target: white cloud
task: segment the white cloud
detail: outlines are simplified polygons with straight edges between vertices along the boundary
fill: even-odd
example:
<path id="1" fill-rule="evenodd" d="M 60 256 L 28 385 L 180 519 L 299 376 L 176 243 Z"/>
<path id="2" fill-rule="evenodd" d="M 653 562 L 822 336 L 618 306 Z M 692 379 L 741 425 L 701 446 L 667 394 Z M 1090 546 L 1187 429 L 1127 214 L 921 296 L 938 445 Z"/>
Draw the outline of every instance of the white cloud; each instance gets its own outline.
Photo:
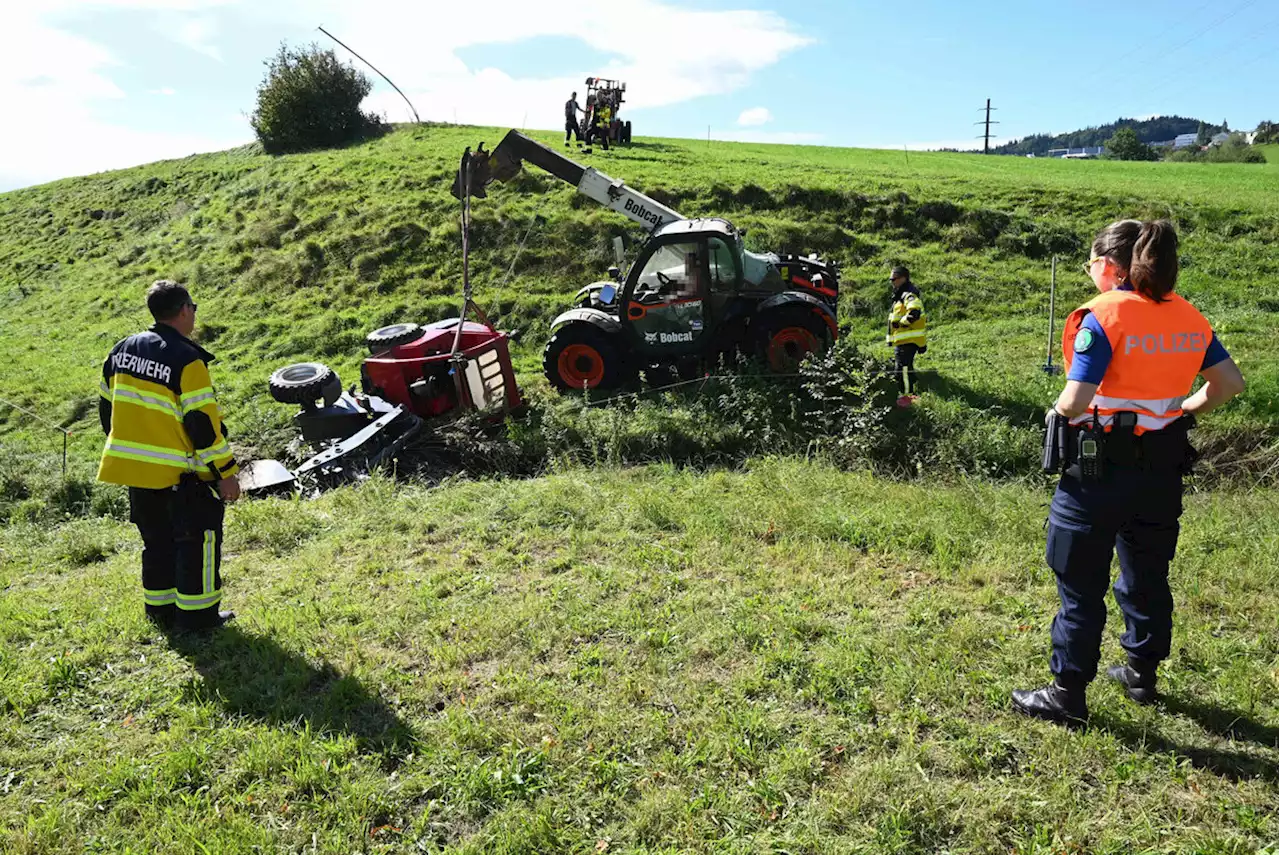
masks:
<path id="1" fill-rule="evenodd" d="M 168 34 L 175 41 L 180 44 L 220 62 L 222 58 L 221 52 L 211 41 L 216 32 L 216 28 L 211 18 L 203 17 L 186 18 L 178 22 L 176 28 Z"/>
<path id="2" fill-rule="evenodd" d="M 101 45 L 48 23 L 50 14 L 67 11 L 67 3 L 49 3 L 36 10 L 33 4 L 19 4 L 7 10 L 6 33 L 14 36 L 0 53 L 0 100 L 13 115 L 24 115 L 24 132 L 0 135 L 0 191 L 71 175 L 79 175 L 222 148 L 246 141 L 208 136 L 192 132 L 148 133 L 102 119 L 114 102 L 127 97 L 110 75 L 124 63 Z M 139 0 L 154 7 L 166 4 L 166 0 Z M 99 5 L 141 5 L 99 0 Z"/>
<path id="3" fill-rule="evenodd" d="M 752 127 L 766 124 L 774 119 L 769 110 L 765 107 L 755 107 L 743 111 L 738 117 L 737 124 L 743 127 Z"/>
<path id="4" fill-rule="evenodd" d="M 481 23 L 470 6 L 454 4 L 401 4 L 393 0 L 367 0 L 356 7 L 343 0 L 312 1 L 299 6 L 388 74 L 410 97 L 423 119 L 476 124 L 554 128 L 563 124 L 562 106 L 571 91 L 582 91 L 584 78 L 597 75 L 624 80 L 628 89 L 622 115 L 733 91 L 747 85 L 752 75 L 812 41 L 774 12 L 746 10 L 717 11 L 693 9 L 664 0 L 611 0 L 605 3 L 576 0 L 489 0 Z M 516 77 L 496 68 L 467 66 L 457 55 L 461 49 L 477 45 L 512 43 L 543 36 L 580 37 L 586 47 L 606 50 L 614 56 L 601 67 L 588 64 L 560 75 Z M 369 99 L 369 106 L 397 122 L 407 117 L 407 109 L 397 94 L 383 86 Z M 594 33 L 626 33 L 626 37 L 600 42 L 589 36 Z M 431 32 L 431 51 L 422 50 L 421 33 Z M 388 28 L 384 22 L 395 19 L 398 25 Z"/>
<path id="5" fill-rule="evenodd" d="M 221 59 L 220 41 L 233 32 L 280 32 L 298 44 L 314 36 L 311 25 L 321 23 L 376 64 L 409 95 L 423 120 L 517 127 L 554 128 L 562 125 L 562 102 L 591 75 L 626 80 L 628 87 L 622 117 L 706 96 L 722 95 L 747 86 L 753 75 L 813 41 L 771 11 L 695 9 L 671 0 L 541 0 L 488 0 L 479 19 L 474 5 L 376 0 L 273 0 L 47 0 L 6 9 L 7 50 L 0 53 L 0 100 L 13 115 L 27 116 L 24 134 L 0 136 L 0 189 L 241 144 L 252 136 L 248 126 L 237 140 L 204 133 L 146 133 L 111 120 L 110 104 L 126 95 L 112 79 L 123 62 L 101 45 L 59 27 L 83 11 L 142 10 L 153 13 L 153 25 L 163 36 L 211 58 Z M 516 76 L 492 67 L 469 67 L 458 54 L 470 46 L 514 43 L 549 36 L 581 38 L 585 48 L 605 49 L 613 56 L 603 66 L 587 65 L 560 74 Z M 398 122 L 411 118 L 399 96 L 372 73 L 376 89 L 364 106 Z M 816 136 L 788 134 L 777 141 L 812 141 Z M 626 34 L 601 43 L 590 34 Z M 222 30 L 208 13 L 217 6 Z"/>

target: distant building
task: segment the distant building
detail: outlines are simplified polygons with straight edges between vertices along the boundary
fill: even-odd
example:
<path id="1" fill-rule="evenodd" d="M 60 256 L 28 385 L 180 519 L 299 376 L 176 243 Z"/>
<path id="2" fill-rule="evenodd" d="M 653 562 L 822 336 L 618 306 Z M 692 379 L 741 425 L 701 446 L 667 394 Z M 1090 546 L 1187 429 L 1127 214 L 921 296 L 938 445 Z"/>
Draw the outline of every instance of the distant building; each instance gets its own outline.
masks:
<path id="1" fill-rule="evenodd" d="M 1221 132 L 1214 135 L 1210 138 L 1210 145 L 1221 145 L 1227 141 L 1230 137 L 1229 132 Z"/>
<path id="2" fill-rule="evenodd" d="M 1105 151 L 1105 146 L 1089 146 L 1085 147 L 1078 147 L 1050 149 L 1046 154 L 1047 157 L 1058 158 L 1071 158 L 1078 159 L 1091 157 L 1100 155 Z"/>
<path id="3" fill-rule="evenodd" d="M 1178 149 L 1190 146 L 1195 145 L 1198 133 L 1184 133 L 1175 137 L 1172 144 L 1173 148 Z"/>

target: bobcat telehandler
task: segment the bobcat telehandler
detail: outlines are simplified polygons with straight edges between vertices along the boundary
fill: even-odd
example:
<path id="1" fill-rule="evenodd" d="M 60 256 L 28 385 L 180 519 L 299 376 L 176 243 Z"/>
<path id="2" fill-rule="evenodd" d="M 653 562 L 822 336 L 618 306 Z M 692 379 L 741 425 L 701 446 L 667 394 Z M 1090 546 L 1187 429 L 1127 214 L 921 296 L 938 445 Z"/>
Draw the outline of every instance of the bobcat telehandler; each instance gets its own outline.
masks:
<path id="1" fill-rule="evenodd" d="M 483 198 L 490 182 L 510 180 L 526 161 L 575 186 L 579 193 L 647 228 L 650 235 L 624 276 L 621 238 L 613 240 L 617 264 L 609 269 L 609 279 L 588 284 L 576 294 L 576 307 L 555 318 L 542 363 L 549 382 L 560 391 L 618 388 L 644 373 L 651 386 L 669 385 L 675 375 L 687 380 L 703 374 L 721 358 L 733 363 L 738 355 L 762 357 L 775 373 L 790 372 L 809 353 L 827 348 L 837 337 L 838 270 L 835 264 L 816 257 L 749 252 L 743 247 L 743 233 L 722 218 L 687 219 L 674 210 L 591 167 L 585 167 L 512 129 L 490 153 L 480 144 L 473 154 L 470 196 Z M 454 182 L 453 195 L 460 200 L 466 194 L 460 180 Z"/>

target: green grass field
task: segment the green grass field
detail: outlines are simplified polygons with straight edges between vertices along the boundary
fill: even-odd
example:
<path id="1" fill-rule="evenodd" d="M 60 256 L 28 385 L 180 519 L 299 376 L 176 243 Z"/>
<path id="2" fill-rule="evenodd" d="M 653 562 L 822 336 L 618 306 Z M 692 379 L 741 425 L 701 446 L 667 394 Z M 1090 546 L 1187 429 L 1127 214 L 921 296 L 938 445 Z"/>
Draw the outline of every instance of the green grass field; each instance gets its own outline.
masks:
<path id="1" fill-rule="evenodd" d="M 311 500 L 244 501 L 228 513 L 225 577 L 238 621 L 210 645 L 166 641 L 141 620 L 137 540 L 120 491 L 91 483 L 99 448 L 94 392 L 102 358 L 114 341 L 148 323 L 140 295 L 159 276 L 187 281 L 200 305 L 198 336 L 221 358 L 212 368 L 240 455 L 288 453 L 290 411 L 266 396 L 266 375 L 285 363 L 318 358 L 353 382 L 369 328 L 456 315 L 461 272 L 456 205 L 447 189 L 463 146 L 500 140 L 502 130 L 421 126 L 343 150 L 270 158 L 243 148 L 0 194 L 0 396 L 70 428 L 70 481 L 59 479 L 60 437 L 22 413 L 0 406 L 0 852 L 175 852 L 1257 853 L 1277 851 L 1277 364 L 1277 170 L 1263 165 L 1088 162 L 660 140 L 590 156 L 591 164 L 692 214 L 723 215 L 748 228 L 751 248 L 822 252 L 841 261 L 845 337 L 879 359 L 888 266 L 910 264 L 931 316 L 927 387 L 916 407 L 886 417 L 893 467 L 810 436 L 780 389 L 749 384 L 590 410 L 549 395 L 539 369 L 548 323 L 579 286 L 603 275 L 617 233 L 634 253 L 639 231 L 541 174 L 527 174 L 474 203 L 477 298 L 525 336 L 514 355 L 535 414 L 486 444 L 467 446 L 466 468 L 436 485 L 382 477 Z M 1063 380 L 1043 374 L 1051 256 L 1059 255 L 1057 325 L 1092 289 L 1078 269 L 1094 231 L 1119 216 L 1171 216 L 1183 240 L 1179 290 L 1204 310 L 1250 381 L 1248 391 L 1197 429 L 1207 463 L 1190 484 L 1173 586 L 1178 610 L 1162 705 L 1138 709 L 1101 681 L 1090 688 L 1093 726 L 1077 734 L 1013 716 L 1007 693 L 1044 679 L 1056 596 L 1042 553 L 1049 483 L 1036 472 L 1039 419 Z M 1112 605 L 1103 662 L 1117 659 L 1120 618 Z"/>

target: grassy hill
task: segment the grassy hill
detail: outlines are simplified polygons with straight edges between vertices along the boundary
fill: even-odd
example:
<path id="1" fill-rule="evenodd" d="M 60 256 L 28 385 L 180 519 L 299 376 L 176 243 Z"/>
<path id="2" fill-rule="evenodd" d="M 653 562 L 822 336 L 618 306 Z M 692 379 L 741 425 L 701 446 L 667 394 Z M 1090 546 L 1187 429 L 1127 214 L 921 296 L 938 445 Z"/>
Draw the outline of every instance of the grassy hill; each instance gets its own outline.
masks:
<path id="1" fill-rule="evenodd" d="M 6 397 L 79 428 L 75 450 L 93 452 L 93 387 L 103 354 L 115 340 L 149 322 L 139 296 L 149 282 L 163 275 L 190 283 L 201 305 L 198 335 L 222 360 L 216 378 L 247 442 L 289 416 L 265 397 L 265 378 L 276 366 L 308 358 L 330 362 L 348 382 L 354 380 L 365 331 L 398 320 L 431 320 L 457 313 L 460 285 L 457 206 L 447 190 L 462 147 L 501 138 L 498 129 L 420 127 L 345 150 L 272 158 L 245 150 L 195 157 L 0 194 L 0 389 Z M 1121 216 L 1170 216 L 1184 240 L 1181 290 L 1208 315 L 1251 381 L 1248 393 L 1213 422 L 1263 437 L 1276 433 L 1276 172 L 1260 166 L 1047 161 L 955 155 L 654 140 L 590 157 L 592 163 L 691 214 L 725 215 L 750 230 L 747 243 L 756 248 L 823 252 L 845 264 L 842 314 L 856 339 L 887 358 L 880 333 L 889 264 L 908 263 L 925 290 L 934 337 L 923 366 L 936 368 L 954 397 L 1034 421 L 1060 383 L 1035 369 L 1044 362 L 1050 254 L 1062 256 L 1057 323 L 1093 289 L 1077 268 L 1096 229 Z M 579 286 L 603 275 L 613 234 L 639 239 L 639 230 L 540 172 L 530 171 L 475 205 L 475 265 L 478 298 L 506 325 L 528 330 L 519 363 L 534 386 L 547 324 Z M 535 214 L 542 217 L 504 286 L 516 247 Z M 0 411 L 0 430 L 24 429 L 29 419 Z"/>
<path id="2" fill-rule="evenodd" d="M 845 337 L 882 359 L 887 267 L 906 262 L 925 291 L 931 333 L 925 396 L 877 430 L 902 479 L 808 441 L 811 426 L 776 385 L 750 385 L 591 410 L 548 394 L 538 365 L 549 319 L 608 266 L 615 233 L 634 251 L 637 229 L 535 172 L 474 204 L 477 298 L 525 336 L 515 355 L 537 414 L 471 454 L 471 472 L 543 472 L 536 479 L 453 479 L 434 489 L 380 478 L 309 501 L 255 500 L 230 509 L 225 565 L 236 628 L 207 646 L 165 642 L 139 616 L 136 534 L 124 519 L 121 493 L 88 483 L 101 441 L 94 412 L 96 375 L 111 343 L 148 323 L 140 295 L 162 275 L 190 283 L 200 305 L 198 335 L 221 359 L 212 367 L 241 452 L 284 452 L 290 412 L 265 395 L 267 374 L 284 363 L 320 358 L 354 382 L 366 330 L 395 321 L 455 315 L 461 279 L 456 204 L 447 189 L 464 146 L 497 142 L 503 130 L 420 126 L 342 150 L 269 159 L 248 147 L 0 194 L 0 396 L 71 427 L 71 482 L 59 483 L 57 436 L 0 405 L 0 851 L 15 852 L 623 852 L 990 853 L 1275 851 L 1276 682 L 1277 176 L 1274 166 L 1089 162 L 658 140 L 590 156 L 590 163 L 692 214 L 723 215 L 748 228 L 752 248 L 822 252 L 842 261 Z M 1193 480 L 1173 582 L 1178 611 L 1162 705 L 1138 709 L 1102 683 L 1089 690 L 1095 725 L 1074 734 L 1012 716 L 1007 692 L 1043 678 L 1056 596 L 1042 557 L 1047 481 L 1034 473 L 1041 415 L 1063 380 L 1044 375 L 1050 256 L 1059 255 L 1057 325 L 1093 288 L 1078 270 L 1095 231 L 1118 216 L 1171 216 L 1183 238 L 1180 290 L 1204 310 L 1246 374 L 1250 389 L 1197 431 L 1223 481 Z M 1119 656 L 1114 608 L 1103 659 Z"/>

